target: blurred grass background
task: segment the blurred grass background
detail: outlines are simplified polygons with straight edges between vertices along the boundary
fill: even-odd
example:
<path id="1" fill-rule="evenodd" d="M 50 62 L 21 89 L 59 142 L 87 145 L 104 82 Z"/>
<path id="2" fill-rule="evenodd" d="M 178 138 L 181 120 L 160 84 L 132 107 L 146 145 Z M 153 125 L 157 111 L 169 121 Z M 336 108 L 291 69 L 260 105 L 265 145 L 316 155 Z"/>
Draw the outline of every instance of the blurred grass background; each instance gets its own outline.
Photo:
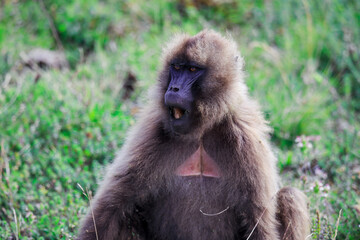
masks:
<path id="1" fill-rule="evenodd" d="M 247 83 L 251 93 L 261 104 L 273 129 L 272 141 L 279 160 L 278 164 L 284 184 L 301 188 L 309 197 L 312 223 L 312 239 L 360 239 L 360 0 L 290 0 L 286 1 L 274 0 L 261 1 L 255 0 L 179 0 L 175 1 L 159 0 L 150 1 L 142 0 L 127 1 L 109 0 L 38 0 L 34 1 L 16 0 L 0 0 L 0 239 L 74 239 L 80 219 L 87 210 L 88 202 L 78 184 L 94 193 L 104 170 L 122 144 L 127 130 L 135 121 L 134 114 L 145 101 L 147 89 L 156 81 L 162 45 L 175 33 L 181 31 L 194 34 L 205 28 L 214 29 L 224 34 L 230 33 L 237 42 L 246 62 Z M 24 56 L 36 47 L 64 52 L 69 68 L 56 69 L 39 64 L 30 65 Z M 130 78 L 130 88 L 135 88 L 129 99 L 124 100 L 124 85 Z"/>

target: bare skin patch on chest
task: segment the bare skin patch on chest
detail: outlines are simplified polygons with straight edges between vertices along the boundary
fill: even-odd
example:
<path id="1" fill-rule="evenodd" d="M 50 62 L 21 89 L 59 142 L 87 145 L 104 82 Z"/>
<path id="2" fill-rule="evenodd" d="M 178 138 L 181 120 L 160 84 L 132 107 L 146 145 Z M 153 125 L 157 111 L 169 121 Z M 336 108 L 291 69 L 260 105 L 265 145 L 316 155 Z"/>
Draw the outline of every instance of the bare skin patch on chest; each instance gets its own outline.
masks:
<path id="1" fill-rule="evenodd" d="M 208 154 L 202 146 L 201 144 L 200 147 L 183 163 L 176 169 L 175 174 L 179 176 L 203 176 L 210 177 L 219 178 L 221 177 L 221 173 L 220 169 L 216 163 Z"/>

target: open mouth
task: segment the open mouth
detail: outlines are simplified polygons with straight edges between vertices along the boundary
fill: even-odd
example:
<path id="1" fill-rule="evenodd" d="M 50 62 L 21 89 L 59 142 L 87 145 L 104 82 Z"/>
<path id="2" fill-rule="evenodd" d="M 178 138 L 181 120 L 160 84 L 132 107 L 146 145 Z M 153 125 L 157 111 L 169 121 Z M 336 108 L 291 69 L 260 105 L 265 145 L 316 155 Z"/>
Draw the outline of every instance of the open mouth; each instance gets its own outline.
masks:
<path id="1" fill-rule="evenodd" d="M 170 113 L 173 118 L 177 120 L 181 118 L 185 113 L 186 111 L 183 109 L 176 107 L 170 107 Z"/>

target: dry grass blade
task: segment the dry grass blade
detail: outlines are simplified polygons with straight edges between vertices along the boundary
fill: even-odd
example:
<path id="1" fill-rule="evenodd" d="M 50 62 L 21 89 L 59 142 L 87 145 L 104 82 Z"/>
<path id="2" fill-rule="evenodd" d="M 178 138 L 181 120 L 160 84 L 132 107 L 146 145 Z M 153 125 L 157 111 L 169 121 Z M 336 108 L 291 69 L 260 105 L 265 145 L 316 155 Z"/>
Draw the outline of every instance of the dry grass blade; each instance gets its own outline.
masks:
<path id="1" fill-rule="evenodd" d="M 223 213 L 229 209 L 229 205 L 228 207 L 221 211 L 220 212 L 211 214 L 212 213 L 206 213 L 201 210 L 203 209 L 200 209 L 200 211 L 203 215 L 208 216 L 217 216 Z"/>
<path id="2" fill-rule="evenodd" d="M 305 240 L 306 240 L 312 237 L 313 233 L 312 233 L 306 237 Z"/>
<path id="3" fill-rule="evenodd" d="M 93 222 L 96 236 L 96 239 L 99 240 L 96 226 L 96 223 L 93 210 L 91 201 L 92 199 L 91 192 L 88 191 L 88 189 L 86 189 L 86 192 L 79 183 L 77 183 L 78 187 L 82 190 L 82 194 L 83 192 L 84 196 L 86 196 L 89 201 L 90 208 L 92 215 Z"/>
<path id="4" fill-rule="evenodd" d="M 266 207 L 260 216 L 257 222 L 249 235 L 246 240 L 249 240 L 255 230 L 259 223 L 264 213 L 265 213 L 267 209 Z"/>
<path id="5" fill-rule="evenodd" d="M 337 232 L 338 232 L 338 228 L 341 216 L 342 210 L 343 209 L 340 209 L 338 217 L 336 224 L 336 227 L 334 237 L 333 236 L 332 240 L 336 240 Z"/>
<path id="6" fill-rule="evenodd" d="M 16 230 L 16 235 L 15 233 L 16 240 L 19 240 L 19 231 L 18 222 L 15 209 L 13 207 L 12 209 L 14 217 L 15 224 Z"/>
<path id="7" fill-rule="evenodd" d="M 287 226 L 286 230 L 285 231 L 282 239 L 285 240 L 287 239 L 286 235 L 290 226 L 291 226 L 291 220 Z"/>

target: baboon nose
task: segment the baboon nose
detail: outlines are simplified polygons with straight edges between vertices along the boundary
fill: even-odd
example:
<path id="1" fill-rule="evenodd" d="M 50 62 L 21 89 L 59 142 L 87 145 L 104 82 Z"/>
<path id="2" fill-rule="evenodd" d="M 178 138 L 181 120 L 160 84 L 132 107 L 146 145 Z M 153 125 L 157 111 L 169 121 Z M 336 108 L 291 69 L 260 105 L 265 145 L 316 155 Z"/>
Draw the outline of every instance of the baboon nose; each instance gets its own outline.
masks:
<path id="1" fill-rule="evenodd" d="M 177 87 L 170 87 L 170 89 L 169 90 L 174 92 L 178 92 L 179 90 L 179 88 Z"/>

